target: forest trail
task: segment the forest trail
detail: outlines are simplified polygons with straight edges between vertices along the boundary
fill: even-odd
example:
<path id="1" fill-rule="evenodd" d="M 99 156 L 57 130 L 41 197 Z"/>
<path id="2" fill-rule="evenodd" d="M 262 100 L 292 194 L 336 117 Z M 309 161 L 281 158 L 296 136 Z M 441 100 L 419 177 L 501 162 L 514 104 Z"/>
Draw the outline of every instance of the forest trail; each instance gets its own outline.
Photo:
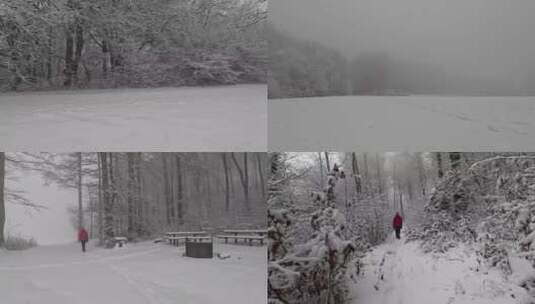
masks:
<path id="1" fill-rule="evenodd" d="M 122 303 L 137 304 L 174 304 L 180 298 L 180 303 L 191 304 L 203 304 L 220 303 L 223 295 L 228 294 L 232 295 L 234 303 L 250 303 L 251 298 L 265 298 L 266 282 L 266 248 L 262 246 L 239 246 L 216 243 L 213 251 L 229 254 L 230 258 L 223 260 L 217 259 L 195 259 L 182 256 L 184 248 L 146 242 L 132 244 L 120 249 L 106 249 L 94 247 L 91 241 L 87 253 L 82 253 L 79 243 L 58 245 L 42 246 L 23 251 L 0 251 L 0 292 L 5 303 L 22 304 L 56 304 Z"/>
<path id="2" fill-rule="evenodd" d="M 363 274 L 357 281 L 353 288 L 350 303 L 357 304 L 426 304 L 430 303 L 443 304 L 506 304 L 521 303 L 526 295 L 525 290 L 512 283 L 515 278 L 505 279 L 497 271 L 481 272 L 476 272 L 477 260 L 473 251 L 466 248 L 454 248 L 446 254 L 438 256 L 423 253 L 419 247 L 419 242 L 406 242 L 402 232 L 402 239 L 396 240 L 392 234 L 382 245 L 378 246 L 364 258 Z"/>
<path id="3" fill-rule="evenodd" d="M 138 151 L 141 142 L 144 151 L 228 151 L 266 151 L 267 108 L 265 93 L 266 85 L 249 84 L 230 86 L 141 89 L 85 90 L 49 92 L 31 92 L 16 94 L 0 94 L 0 142 L 6 151 L 30 151 L 37 146 L 42 151 Z"/>

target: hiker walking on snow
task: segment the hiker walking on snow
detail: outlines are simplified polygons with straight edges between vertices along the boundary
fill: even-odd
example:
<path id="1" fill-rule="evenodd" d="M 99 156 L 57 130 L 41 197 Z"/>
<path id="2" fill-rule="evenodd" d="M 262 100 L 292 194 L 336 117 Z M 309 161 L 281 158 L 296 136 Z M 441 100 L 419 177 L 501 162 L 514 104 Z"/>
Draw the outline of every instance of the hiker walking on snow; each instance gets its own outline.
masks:
<path id="1" fill-rule="evenodd" d="M 400 239 L 400 232 L 402 228 L 402 218 L 399 213 L 400 212 L 396 212 L 396 214 L 393 219 L 393 227 L 395 231 L 397 240 L 398 239 Z"/>
<path id="2" fill-rule="evenodd" d="M 81 243 L 82 247 L 82 251 L 85 252 L 86 250 L 86 244 L 88 241 L 88 235 L 87 231 L 83 228 L 82 227 L 79 231 L 78 235 L 78 239 Z"/>

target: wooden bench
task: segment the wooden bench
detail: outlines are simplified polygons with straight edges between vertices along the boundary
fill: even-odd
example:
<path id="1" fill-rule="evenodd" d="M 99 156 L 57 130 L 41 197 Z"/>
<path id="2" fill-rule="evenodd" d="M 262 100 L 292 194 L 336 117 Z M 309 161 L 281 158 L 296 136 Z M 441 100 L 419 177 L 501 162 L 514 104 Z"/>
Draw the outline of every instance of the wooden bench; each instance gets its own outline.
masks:
<path id="1" fill-rule="evenodd" d="M 252 245 L 253 241 L 258 241 L 263 246 L 267 231 L 268 230 L 261 229 L 245 230 L 241 230 L 233 229 L 231 230 L 224 230 L 224 234 L 216 236 L 217 238 L 224 239 L 227 244 L 229 239 L 233 239 L 235 244 L 237 244 L 239 240 L 250 243 L 248 245 Z"/>
<path id="2" fill-rule="evenodd" d="M 202 231 L 198 231 L 190 232 L 187 231 L 183 232 L 169 232 L 165 233 L 165 239 L 167 239 L 170 245 L 179 246 L 181 241 L 184 243 L 189 240 L 194 241 L 200 241 L 204 240 L 211 239 L 207 234 L 206 232 Z"/>
<path id="3" fill-rule="evenodd" d="M 108 242 L 107 246 L 108 248 L 119 247 L 123 247 L 127 242 L 128 244 L 128 239 L 125 237 L 113 237 L 106 242 Z"/>
<path id="4" fill-rule="evenodd" d="M 234 243 L 238 244 L 238 240 L 242 240 L 249 243 L 249 245 L 252 245 L 253 241 L 257 241 L 262 245 L 263 245 L 265 237 L 263 236 L 242 235 L 237 235 L 239 236 L 233 235 L 218 235 L 215 237 L 226 240 L 225 241 L 227 244 L 229 239 L 234 239 Z"/>

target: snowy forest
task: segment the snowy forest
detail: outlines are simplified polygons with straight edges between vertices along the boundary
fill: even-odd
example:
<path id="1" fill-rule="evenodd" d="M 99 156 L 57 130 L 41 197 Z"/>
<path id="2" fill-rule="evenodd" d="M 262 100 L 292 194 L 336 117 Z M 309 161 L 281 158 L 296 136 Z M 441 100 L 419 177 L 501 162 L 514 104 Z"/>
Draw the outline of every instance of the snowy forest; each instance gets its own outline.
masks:
<path id="1" fill-rule="evenodd" d="M 401 152 L 373 153 L 355 152 L 319 152 L 315 153 L 270 153 L 269 160 L 271 165 L 268 183 L 268 295 L 270 304 L 291 303 L 515 303 L 527 304 L 535 302 L 535 206 L 533 192 L 535 185 L 535 153 L 423 152 L 419 153 Z M 397 212 L 402 220 L 400 239 L 394 238 Z"/>
<path id="2" fill-rule="evenodd" d="M 160 0 L 126 1 L 121 0 L 105 1 L 65 0 L 58 1 L 40 0 L 7 0 L 0 2 L 0 90 L 139 87 L 214 85 L 265 82 L 266 62 L 266 44 L 263 32 L 264 22 L 267 16 L 267 0 L 225 0 L 221 1 L 203 0 Z"/>
<path id="3" fill-rule="evenodd" d="M 4 232 L 4 223 L 9 214 L 5 213 L 5 204 L 19 204 L 31 209 L 45 210 L 55 202 L 32 201 L 26 198 L 24 186 L 15 189 L 5 186 L 8 179 L 24 179 L 14 173 L 18 171 L 28 171 L 42 175 L 46 183 L 77 191 L 78 199 L 69 206 L 73 233 L 83 227 L 88 231 L 91 239 L 97 239 L 102 245 L 106 245 L 106 241 L 118 236 L 125 237 L 132 241 L 150 239 L 170 230 L 206 230 L 215 231 L 234 228 L 265 228 L 265 180 L 266 160 L 265 153 L 68 153 L 64 154 L 44 153 L 0 153 L 0 192 L 0 223 L 0 227 Z M 9 236 L 2 233 L 0 237 L 0 246 L 10 248 Z"/>
<path id="4" fill-rule="evenodd" d="M 246 304 L 253 298 L 266 299 L 266 266 L 267 252 L 264 240 L 266 232 L 265 174 L 267 167 L 267 153 L 203 153 L 191 152 L 141 153 L 137 152 L 29 153 L 0 153 L 0 292 L 5 303 L 19 304 L 36 303 L 128 303 L 132 304 L 163 303 L 220 304 L 222 291 L 232 294 L 233 303 Z M 94 287 L 98 292 L 90 293 Z"/>

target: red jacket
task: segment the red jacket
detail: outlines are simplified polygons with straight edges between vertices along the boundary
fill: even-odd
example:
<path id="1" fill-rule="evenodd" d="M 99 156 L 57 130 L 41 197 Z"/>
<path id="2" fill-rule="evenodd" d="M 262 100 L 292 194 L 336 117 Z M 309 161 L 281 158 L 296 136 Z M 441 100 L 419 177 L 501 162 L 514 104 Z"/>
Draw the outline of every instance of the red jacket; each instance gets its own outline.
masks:
<path id="1" fill-rule="evenodd" d="M 396 230 L 396 228 L 400 228 L 401 230 L 402 226 L 402 217 L 398 214 L 396 214 L 393 219 L 393 226 Z"/>
<path id="2" fill-rule="evenodd" d="M 88 241 L 88 234 L 86 230 L 82 228 L 82 230 L 81 228 L 78 234 L 78 240 L 81 241 Z"/>

